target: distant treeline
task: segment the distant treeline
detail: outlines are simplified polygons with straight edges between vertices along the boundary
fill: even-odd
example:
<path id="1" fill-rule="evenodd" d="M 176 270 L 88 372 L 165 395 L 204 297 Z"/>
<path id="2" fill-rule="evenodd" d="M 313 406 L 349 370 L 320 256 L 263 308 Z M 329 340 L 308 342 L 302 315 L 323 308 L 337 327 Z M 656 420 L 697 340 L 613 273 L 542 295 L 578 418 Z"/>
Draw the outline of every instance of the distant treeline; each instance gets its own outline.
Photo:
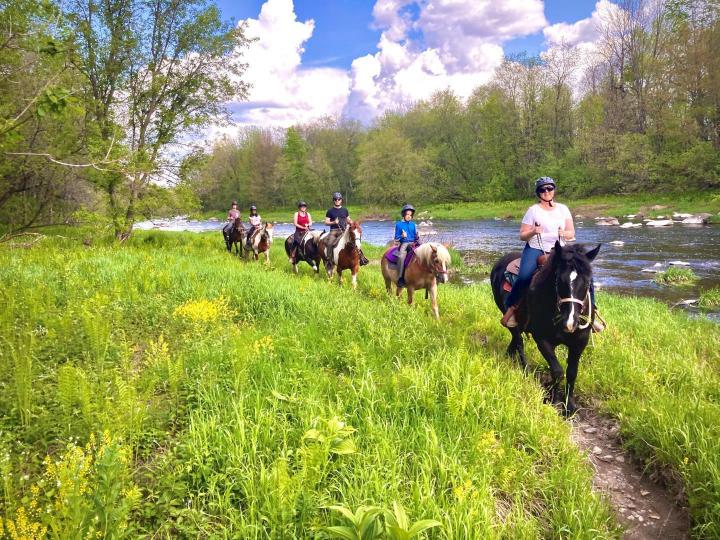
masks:
<path id="1" fill-rule="evenodd" d="M 401 111 L 388 112 L 368 128 L 350 120 L 329 118 L 284 130 L 256 128 L 243 131 L 237 138 L 220 141 L 209 154 L 191 156 L 186 165 L 186 176 L 196 189 L 205 209 L 225 209 L 235 197 L 244 205 L 251 202 L 267 207 L 288 207 L 301 197 L 314 206 L 327 206 L 332 191 L 341 189 L 350 203 L 397 204 L 404 202 L 477 201 L 512 199 L 529 195 L 534 177 L 547 174 L 557 179 L 564 194 L 575 196 L 643 192 L 698 190 L 720 187 L 720 8 L 718 1 L 677 0 L 658 2 L 631 0 L 605 21 L 598 54 L 581 56 L 576 48 L 561 45 L 538 57 L 507 58 L 490 83 L 478 87 L 466 101 L 446 90 Z"/>

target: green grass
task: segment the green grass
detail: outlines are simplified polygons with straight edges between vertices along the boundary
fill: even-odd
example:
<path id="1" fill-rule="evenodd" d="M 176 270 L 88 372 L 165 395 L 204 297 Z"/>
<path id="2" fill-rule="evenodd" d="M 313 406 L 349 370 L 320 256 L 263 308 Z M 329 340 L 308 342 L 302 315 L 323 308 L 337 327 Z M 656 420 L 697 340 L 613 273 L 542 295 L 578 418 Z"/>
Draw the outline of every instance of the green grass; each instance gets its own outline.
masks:
<path id="1" fill-rule="evenodd" d="M 720 287 L 715 287 L 702 292 L 700 296 L 699 302 L 699 306 L 703 308 L 715 308 L 720 306 Z"/>
<path id="2" fill-rule="evenodd" d="M 698 279 L 693 270 L 689 268 L 682 268 L 672 267 L 655 275 L 654 280 L 658 284 L 674 286 L 687 285 L 691 284 Z"/>
<path id="3" fill-rule="evenodd" d="M 25 370 L 0 382 L 0 469 L 4 474 L 0 513 L 3 519 L 86 535 L 97 529 L 114 536 L 282 538 L 323 537 L 325 528 L 350 524 L 332 505 L 341 505 L 353 511 L 364 505 L 390 510 L 399 503 L 411 522 L 429 518 L 442 524 L 423 533 L 429 538 L 614 538 L 620 534 L 605 500 L 592 491 L 590 467 L 569 439 L 569 425 L 543 399 L 536 380 L 524 377 L 503 355 L 508 340 L 487 285 L 440 287 L 441 322 L 435 322 L 423 298 L 413 308 L 386 297 L 377 265 L 362 268 L 357 293 L 314 276 L 307 264 L 293 277 L 277 242 L 273 249 L 271 266 L 241 262 L 223 252 L 216 236 L 153 232 L 135 235 L 126 247 L 86 247 L 73 238 L 49 238 L 28 249 L 0 248 L 0 340 L 0 370 L 12 374 L 17 364 Z M 671 469 L 685 482 L 698 534 L 717 535 L 720 521 L 719 352 L 717 326 L 672 313 L 659 303 L 599 295 L 610 328 L 583 357 L 577 392 L 620 419 L 626 444 L 655 467 Z M 107 500 L 117 512 L 94 519 Z M 528 346 L 530 362 L 544 369 L 539 354 Z"/>
<path id="4" fill-rule="evenodd" d="M 640 214 L 646 217 L 669 216 L 674 212 L 699 214 L 704 213 L 714 214 L 708 219 L 712 223 L 720 223 L 720 194 L 696 193 L 662 194 L 633 194 L 618 196 L 610 195 L 576 199 L 565 197 L 561 190 L 558 194 L 558 200 L 568 205 L 574 214 L 586 217 L 607 216 L 621 217 L 632 214 Z M 421 200 L 414 203 L 419 212 L 427 211 L 433 219 L 456 220 L 489 219 L 498 218 L 521 219 L 533 199 L 507 201 L 438 203 L 423 205 Z M 399 207 L 370 206 L 348 205 L 350 215 L 362 219 L 396 219 L 399 214 Z M 286 209 L 266 209 L 260 213 L 264 219 L 270 221 L 291 222 L 296 208 Z M 317 223 L 323 220 L 327 208 L 309 208 L 311 214 Z M 224 219 L 225 212 L 211 212 L 205 216 Z M 653 209 L 654 206 L 665 207 Z"/>

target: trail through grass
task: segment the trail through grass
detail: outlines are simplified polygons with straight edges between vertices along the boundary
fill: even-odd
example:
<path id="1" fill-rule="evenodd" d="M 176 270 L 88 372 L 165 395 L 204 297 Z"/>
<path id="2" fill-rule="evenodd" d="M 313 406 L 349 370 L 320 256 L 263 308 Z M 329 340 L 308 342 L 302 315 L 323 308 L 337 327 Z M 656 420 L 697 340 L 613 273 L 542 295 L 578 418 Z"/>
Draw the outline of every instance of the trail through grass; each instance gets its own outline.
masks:
<path id="1" fill-rule="evenodd" d="M 273 247 L 274 267 L 241 262 L 225 254 L 214 235 L 151 233 L 136 236 L 129 246 L 86 248 L 71 239 L 45 240 L 29 250 L 0 250 L 2 372 L 16 374 L 0 384 L 0 467 L 3 471 L 2 512 L 4 528 L 20 526 L 76 531 L 81 537 L 99 529 L 117 536 L 219 536 L 250 538 L 327 537 L 327 527 L 349 525 L 333 504 L 355 510 L 364 504 L 391 511 L 396 503 L 404 508 L 411 522 L 429 518 L 442 524 L 422 533 L 432 538 L 610 538 L 619 534 L 606 502 L 591 491 L 589 466 L 569 439 L 569 426 L 546 404 L 535 380 L 523 377 L 503 356 L 507 341 L 487 286 L 440 287 L 441 322 L 433 322 L 425 301 L 412 308 L 386 297 L 377 266 L 362 269 L 358 293 L 315 277 L 306 265 L 298 277 L 291 275 L 279 242 Z M 714 325 L 671 313 L 658 303 L 602 295 L 599 301 L 612 325 L 583 359 L 577 391 L 601 399 L 602 407 L 621 419 L 626 440 L 640 456 L 676 471 L 687 485 L 698 532 L 712 536 L 719 522 L 718 339 Z M 108 500 L 118 510 L 110 516 L 100 512 Z"/>

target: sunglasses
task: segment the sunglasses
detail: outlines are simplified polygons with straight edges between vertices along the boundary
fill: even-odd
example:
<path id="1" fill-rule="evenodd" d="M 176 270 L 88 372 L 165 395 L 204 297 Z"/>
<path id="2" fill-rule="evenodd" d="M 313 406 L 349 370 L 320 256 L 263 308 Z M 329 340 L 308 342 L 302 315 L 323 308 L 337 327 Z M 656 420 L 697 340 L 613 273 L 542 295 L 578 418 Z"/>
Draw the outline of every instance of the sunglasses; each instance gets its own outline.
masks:
<path id="1" fill-rule="evenodd" d="M 555 187 L 553 186 L 549 186 L 544 188 L 540 188 L 536 191 L 539 193 L 542 193 L 551 192 L 555 190 Z"/>
<path id="2" fill-rule="evenodd" d="M 332 200 L 336 201 L 340 201 L 343 199 L 341 198 L 335 198 Z"/>

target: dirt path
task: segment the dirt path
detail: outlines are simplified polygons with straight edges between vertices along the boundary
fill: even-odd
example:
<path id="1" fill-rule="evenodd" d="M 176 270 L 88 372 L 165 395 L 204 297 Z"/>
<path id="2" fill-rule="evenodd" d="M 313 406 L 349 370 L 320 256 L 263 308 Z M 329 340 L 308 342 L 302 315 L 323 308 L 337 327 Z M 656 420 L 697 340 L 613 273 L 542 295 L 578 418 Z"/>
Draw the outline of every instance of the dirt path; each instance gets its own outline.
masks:
<path id="1" fill-rule="evenodd" d="M 634 540 L 656 539 L 671 540 L 689 538 L 690 524 L 689 516 L 671 493 L 650 478 L 634 463 L 631 457 L 620 445 L 618 424 L 614 420 L 602 417 L 587 409 L 578 412 L 572 421 L 573 427 L 573 440 L 586 453 L 595 470 L 594 485 L 597 490 L 606 494 L 616 512 L 618 520 L 626 530 L 624 538 Z"/>

